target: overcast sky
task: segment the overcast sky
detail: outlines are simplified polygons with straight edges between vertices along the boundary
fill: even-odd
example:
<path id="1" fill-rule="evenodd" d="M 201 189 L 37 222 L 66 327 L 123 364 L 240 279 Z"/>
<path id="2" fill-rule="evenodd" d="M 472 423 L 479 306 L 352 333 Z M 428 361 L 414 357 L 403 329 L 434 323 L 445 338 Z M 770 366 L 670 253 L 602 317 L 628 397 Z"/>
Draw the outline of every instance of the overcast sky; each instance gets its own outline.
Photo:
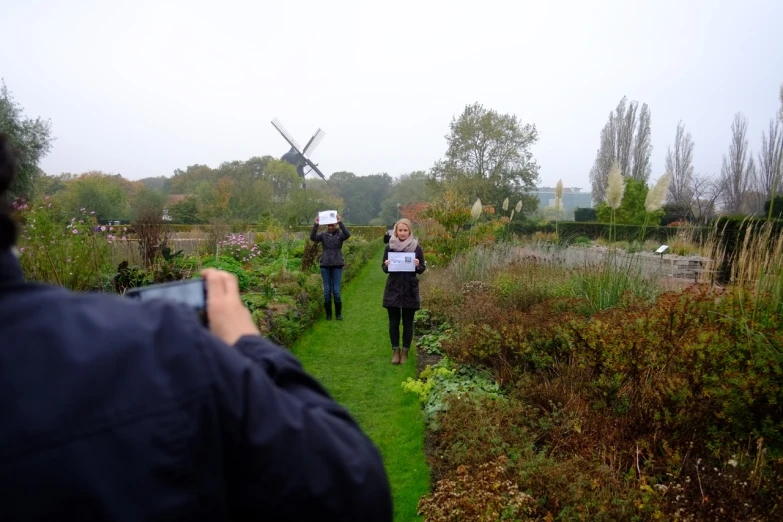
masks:
<path id="1" fill-rule="evenodd" d="M 783 79 L 783 0 L 578 1 L 352 1 L 334 0 L 176 1 L 0 0 L 0 75 L 28 116 L 51 118 L 56 142 L 41 166 L 48 174 L 102 170 L 132 179 L 164 175 L 196 163 L 216 167 L 222 162 L 285 153 L 288 147 L 269 122 L 277 116 L 302 146 L 319 126 L 327 133 L 312 158 L 326 174 L 346 169 L 360 175 L 387 172 L 393 176 L 429 167 L 444 154 L 449 121 L 471 102 L 512 114 L 537 126 L 541 137 L 533 150 L 540 167 L 541 185 L 553 186 L 561 177 L 565 185 L 589 188 L 588 176 L 607 117 L 623 95 L 649 104 L 652 116 L 653 180 L 662 174 L 665 154 L 681 118 L 695 139 L 695 171 L 717 174 L 729 141 L 733 113 L 745 113 L 751 149 L 757 153 L 761 134 L 779 107 L 778 89 Z"/>

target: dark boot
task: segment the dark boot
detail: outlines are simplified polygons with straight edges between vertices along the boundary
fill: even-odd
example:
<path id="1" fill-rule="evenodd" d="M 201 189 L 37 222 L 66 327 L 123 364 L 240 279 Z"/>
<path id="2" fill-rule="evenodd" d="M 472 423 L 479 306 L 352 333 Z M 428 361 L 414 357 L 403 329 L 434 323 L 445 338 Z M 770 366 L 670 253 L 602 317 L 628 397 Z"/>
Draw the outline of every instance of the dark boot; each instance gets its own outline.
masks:
<path id="1" fill-rule="evenodd" d="M 329 300 L 324 302 L 324 306 L 326 315 L 326 320 L 329 321 L 332 319 L 332 304 L 331 300 Z"/>
<path id="2" fill-rule="evenodd" d="M 341 320 L 343 319 L 342 314 L 342 303 L 340 302 L 335 302 L 335 308 L 336 318 L 337 320 Z"/>
<path id="3" fill-rule="evenodd" d="M 392 364 L 396 365 L 400 364 L 400 358 L 401 358 L 400 354 L 400 350 L 399 348 L 395 348 L 393 349 L 393 353 Z"/>

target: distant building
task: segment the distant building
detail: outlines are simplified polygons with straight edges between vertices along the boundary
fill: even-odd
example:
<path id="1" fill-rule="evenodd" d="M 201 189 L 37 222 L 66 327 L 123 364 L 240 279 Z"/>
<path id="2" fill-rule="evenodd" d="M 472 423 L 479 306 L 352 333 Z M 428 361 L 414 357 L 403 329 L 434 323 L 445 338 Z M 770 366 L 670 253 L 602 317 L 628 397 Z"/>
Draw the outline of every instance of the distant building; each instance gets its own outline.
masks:
<path id="1" fill-rule="evenodd" d="M 581 192 L 582 189 L 577 187 L 564 187 L 562 195 L 562 205 L 563 209 L 566 214 L 572 213 L 575 208 L 593 208 L 592 197 L 590 192 Z M 540 187 L 530 192 L 530 194 L 538 197 L 539 203 L 539 209 L 543 209 L 547 207 L 554 207 L 555 201 L 555 187 Z"/>

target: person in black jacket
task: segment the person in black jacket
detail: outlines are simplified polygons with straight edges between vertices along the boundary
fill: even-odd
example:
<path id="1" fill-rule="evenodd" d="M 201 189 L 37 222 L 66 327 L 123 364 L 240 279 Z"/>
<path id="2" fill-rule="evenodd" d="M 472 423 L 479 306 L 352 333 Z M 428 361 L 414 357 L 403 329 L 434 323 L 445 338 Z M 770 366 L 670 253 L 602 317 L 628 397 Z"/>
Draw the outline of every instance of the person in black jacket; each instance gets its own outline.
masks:
<path id="1" fill-rule="evenodd" d="M 383 306 L 387 309 L 389 317 L 389 333 L 393 353 L 392 364 L 406 364 L 413 337 L 414 319 L 415 311 L 420 308 L 421 300 L 419 292 L 419 284 L 417 276 L 425 271 L 425 263 L 423 251 L 417 240 L 413 235 L 412 223 L 404 217 L 395 224 L 394 233 L 385 249 L 382 264 L 382 269 L 388 276 L 383 296 Z M 389 272 L 389 252 L 410 252 L 415 254 L 413 272 Z M 400 346 L 400 320 L 402 320 L 403 330 L 402 346 Z"/>
<path id="2" fill-rule="evenodd" d="M 341 250 L 343 242 L 351 237 L 350 232 L 341 220 L 341 216 L 337 214 L 337 225 L 328 223 L 326 232 L 318 233 L 319 216 L 316 216 L 310 236 L 311 241 L 322 242 L 323 250 L 320 265 L 324 294 L 324 306 L 327 321 L 332 319 L 332 297 L 334 301 L 336 320 L 343 320 L 340 282 L 345 262 Z"/>
<path id="3" fill-rule="evenodd" d="M 76 293 L 57 287 L 25 281 L 17 254 L 12 251 L 17 231 L 7 209 L 0 212 L 0 485 L 2 521 L 272 520 L 392 521 L 392 502 L 387 476 L 378 450 L 349 415 L 287 350 L 262 338 L 240 297 L 236 276 L 216 269 L 204 269 L 210 330 L 199 324 L 196 314 L 178 304 L 161 300 L 144 303 L 111 295 Z M 0 202 L 4 201 L 16 167 L 6 136 L 0 134 Z"/>
<path id="4" fill-rule="evenodd" d="M 394 225 L 390 226 L 384 234 L 383 241 L 386 244 L 388 244 L 393 234 Z"/>

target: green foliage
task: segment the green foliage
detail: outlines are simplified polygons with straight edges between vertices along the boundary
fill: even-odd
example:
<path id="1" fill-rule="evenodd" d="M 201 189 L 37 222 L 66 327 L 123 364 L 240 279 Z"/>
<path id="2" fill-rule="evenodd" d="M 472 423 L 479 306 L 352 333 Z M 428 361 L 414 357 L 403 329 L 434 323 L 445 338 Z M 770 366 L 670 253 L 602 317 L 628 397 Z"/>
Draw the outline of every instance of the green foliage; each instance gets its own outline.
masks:
<path id="1" fill-rule="evenodd" d="M 495 400 L 504 398 L 498 385 L 484 374 L 473 368 L 466 366 L 456 366 L 446 357 L 433 366 L 429 366 L 421 372 L 418 379 L 409 378 L 402 383 L 403 390 L 416 394 L 423 405 L 423 412 L 425 421 L 431 429 L 437 430 L 438 424 L 438 415 L 449 408 L 448 398 L 454 397 L 458 400 L 467 400 L 479 397 L 485 397 Z"/>
<path id="2" fill-rule="evenodd" d="M 192 197 L 188 197 L 175 203 L 169 207 L 169 215 L 172 219 L 172 223 L 185 224 L 197 224 L 202 222 L 198 210 L 198 206 L 196 198 Z"/>
<path id="3" fill-rule="evenodd" d="M 556 518 L 571 519 L 577 512 L 591 519 L 626 519 L 628 513 L 661 518 L 681 508 L 683 514 L 702 513 L 735 519 L 766 512 L 781 494 L 778 470 L 771 462 L 783 456 L 783 365 L 780 309 L 764 304 L 775 297 L 692 287 L 680 293 L 667 292 L 651 300 L 635 298 L 627 292 L 617 298 L 616 307 L 594 313 L 585 297 L 545 297 L 559 292 L 524 293 L 539 303 L 521 309 L 504 300 L 525 271 L 509 272 L 497 267 L 491 284 L 478 282 L 463 286 L 459 299 L 438 311 L 430 288 L 443 285 L 424 286 L 430 317 L 442 315 L 453 324 L 454 335 L 442 343 L 442 349 L 453 364 L 486 367 L 510 395 L 507 401 L 467 401 L 448 398 L 445 405 L 436 403 L 435 394 L 440 376 L 407 385 L 437 412 L 434 451 L 436 476 L 451 476 L 459 466 L 477 466 L 500 456 L 509 457 L 511 481 L 535 498 L 541 517 L 549 511 Z M 557 266 L 538 273 L 530 279 L 558 279 Z M 736 489 L 737 482 L 749 483 L 757 476 L 755 488 Z M 666 491 L 676 492 L 676 500 L 667 500 Z M 765 314 L 753 314 L 755 307 L 765 307 Z M 698 477 L 692 463 L 700 462 Z M 715 500 L 705 505 L 702 495 Z M 614 465 L 605 467 L 607 457 Z"/>
<path id="4" fill-rule="evenodd" d="M 530 149 L 539 138 L 535 125 L 523 124 L 515 115 L 498 113 L 494 110 L 484 108 L 480 103 L 466 106 L 463 112 L 452 120 L 447 138 L 448 147 L 445 159 L 432 167 L 433 179 L 445 183 L 447 188 L 455 191 L 464 199 L 472 201 L 479 197 L 484 203 L 498 206 L 507 195 L 533 190 L 538 179 L 538 167 Z"/>
<path id="5" fill-rule="evenodd" d="M 779 195 L 770 200 L 764 202 L 764 216 L 770 216 L 770 207 L 772 207 L 772 212 L 771 217 L 774 219 L 783 219 L 783 196 Z"/>
<path id="6" fill-rule="evenodd" d="M 250 280 L 248 273 L 243 269 L 241 264 L 232 257 L 227 255 L 222 255 L 218 257 L 211 256 L 203 260 L 202 268 L 208 268 L 213 267 L 234 274 L 238 279 L 240 291 L 244 291 L 248 289 Z"/>
<path id="7" fill-rule="evenodd" d="M 352 173 L 344 172 L 336 172 L 330 178 L 330 183 L 334 184 L 344 200 L 344 210 L 341 215 L 346 222 L 361 224 L 367 224 L 378 215 L 381 209 L 381 205 L 388 196 L 394 180 L 386 173 L 363 176 L 357 176 Z"/>
<path id="8" fill-rule="evenodd" d="M 35 195 L 36 182 L 41 176 L 41 172 L 38 166 L 39 161 L 50 151 L 52 145 L 51 122 L 40 118 L 32 119 L 24 115 L 22 107 L 14 101 L 11 93 L 3 80 L 0 90 L 0 130 L 8 135 L 12 145 L 19 157 L 18 173 L 8 193 L 11 199 L 19 198 L 32 199 Z"/>
<path id="9" fill-rule="evenodd" d="M 113 277 L 114 289 L 118 294 L 123 295 L 128 289 L 146 286 L 153 283 L 153 280 L 147 272 L 142 268 L 136 265 L 130 266 L 127 260 L 122 262 L 118 265 L 117 272 Z"/>
<path id="10" fill-rule="evenodd" d="M 103 276 L 112 270 L 110 244 L 119 240 L 108 227 L 99 226 L 94 216 L 85 209 L 69 219 L 61 220 L 61 213 L 56 206 L 43 199 L 32 204 L 26 205 L 17 216 L 23 225 L 19 243 L 22 264 L 26 279 L 54 284 L 73 290 L 84 291 L 101 289 L 103 284 Z"/>
<path id="11" fill-rule="evenodd" d="M 649 190 L 645 182 L 631 178 L 625 178 L 625 189 L 620 207 L 615 211 L 615 223 L 620 224 L 624 224 L 641 225 L 645 223 L 648 217 L 645 207 L 645 200 Z M 605 202 L 600 202 L 595 209 L 599 222 L 609 223 L 611 216 L 611 210 Z M 648 223 L 657 225 L 666 212 L 660 209 L 650 214 Z"/>
<path id="12" fill-rule="evenodd" d="M 380 210 L 376 218 L 368 222 L 373 225 L 379 225 L 388 227 L 397 221 L 399 214 L 399 209 L 408 205 L 431 200 L 427 182 L 428 178 L 427 173 L 423 171 L 417 171 L 409 174 L 404 174 L 394 180 L 389 192 L 388 197 L 382 202 Z"/>
<path id="13" fill-rule="evenodd" d="M 576 208 L 574 211 L 574 220 L 577 222 L 592 222 L 598 220 L 596 209 L 592 208 Z"/>
<path id="14" fill-rule="evenodd" d="M 618 241 L 634 241 L 655 240 L 662 243 L 668 243 L 676 237 L 682 231 L 682 227 L 674 227 L 631 225 L 615 224 L 612 233 L 613 238 Z M 559 222 L 558 227 L 558 232 L 567 242 L 578 236 L 583 236 L 593 240 L 601 238 L 607 239 L 610 234 L 610 223 L 569 222 Z M 697 242 L 705 241 L 714 230 L 710 227 L 687 227 L 688 231 Z M 546 228 L 540 230 L 554 232 L 554 226 Z M 532 227 L 528 230 L 537 230 Z"/>
<path id="15" fill-rule="evenodd" d="M 635 257 L 628 257 L 624 261 L 619 258 L 614 251 L 608 251 L 602 264 L 596 267 L 588 267 L 575 271 L 571 280 L 573 285 L 572 292 L 574 296 L 584 299 L 590 312 L 605 310 L 621 305 L 628 298 L 650 301 L 657 295 L 657 285 L 655 279 L 645 275 L 640 259 Z"/>
<path id="16" fill-rule="evenodd" d="M 417 348 L 424 351 L 428 354 L 433 355 L 443 355 L 444 352 L 441 350 L 442 342 L 449 339 L 452 334 L 451 325 L 446 322 L 439 324 L 435 330 L 418 336 L 417 343 Z M 418 324 L 423 319 L 419 315 L 417 322 Z"/>
<path id="17" fill-rule="evenodd" d="M 151 214 L 156 214 L 162 217 L 166 201 L 166 196 L 161 192 L 144 187 L 142 187 L 135 192 L 130 202 L 130 217 L 132 221 L 137 221 L 143 216 Z M 99 216 L 108 219 L 118 219 L 104 213 Z"/>
<path id="18" fill-rule="evenodd" d="M 74 178 L 68 182 L 65 189 L 54 197 L 65 213 L 73 215 L 85 208 L 93 211 L 98 219 L 107 220 L 127 220 L 130 216 L 129 196 L 134 190 L 132 183 L 117 175 L 111 175 L 96 171 L 91 171 Z M 139 202 L 141 204 L 145 201 L 143 197 Z"/>

